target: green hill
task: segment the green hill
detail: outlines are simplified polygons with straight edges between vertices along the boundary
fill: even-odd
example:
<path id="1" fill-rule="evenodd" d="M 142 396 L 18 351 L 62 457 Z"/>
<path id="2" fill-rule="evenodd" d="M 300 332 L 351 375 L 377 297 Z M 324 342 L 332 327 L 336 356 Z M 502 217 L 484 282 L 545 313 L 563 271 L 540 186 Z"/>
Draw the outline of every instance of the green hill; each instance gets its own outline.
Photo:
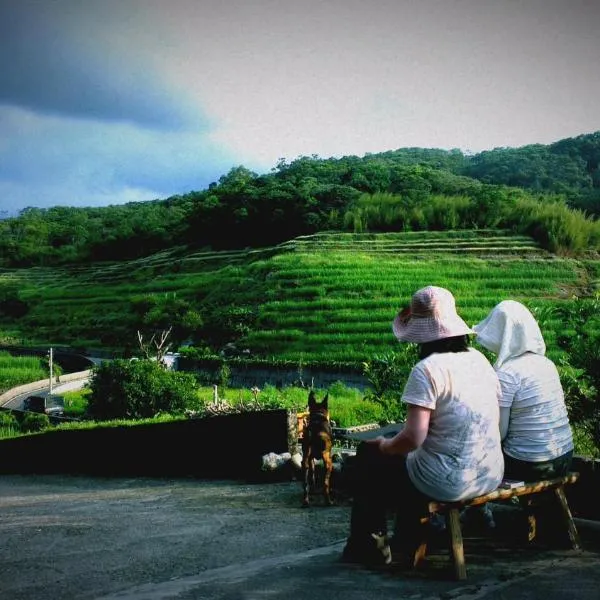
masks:
<path id="1" fill-rule="evenodd" d="M 539 315 L 550 353 L 557 357 L 561 351 L 558 340 L 566 331 L 557 309 L 563 310 L 579 297 L 592 295 L 598 285 L 600 260 L 558 257 L 540 248 L 531 238 L 502 231 L 476 230 L 466 231 L 357 234 L 333 232 L 298 237 L 274 247 L 254 250 L 190 252 L 175 248 L 136 260 L 67 267 L 42 267 L 0 270 L 0 284 L 19 290 L 20 314 L 3 315 L 0 322 L 3 340 L 12 342 L 102 349 L 127 355 L 138 352 L 137 331 L 147 335 L 171 327 L 174 343 L 191 342 L 198 350 L 197 355 L 216 356 L 226 348 L 230 356 L 249 361 L 287 361 L 326 365 L 343 363 L 360 368 L 360 362 L 398 347 L 389 329 L 394 315 L 417 288 L 431 284 L 446 287 L 455 294 L 460 314 L 471 324 L 481 319 L 500 300 L 510 298 L 524 302 Z"/>
<path id="2" fill-rule="evenodd" d="M 600 250 L 600 224 L 595 219 L 600 212 L 600 132 L 562 140 L 550 145 L 531 145 L 520 148 L 501 148 L 467 156 L 456 150 L 405 148 L 382 153 L 336 158 L 300 157 L 290 162 L 280 161 L 270 173 L 259 175 L 238 165 L 205 189 L 161 200 L 100 207 L 25 208 L 16 218 L 0 219 L 0 267 L 53 266 L 141 258 L 178 246 L 198 250 L 232 250 L 273 246 L 301 236 L 324 231 L 363 232 L 386 232 L 473 229 L 505 229 L 531 236 L 545 248 L 555 253 L 578 254 L 589 249 Z"/>

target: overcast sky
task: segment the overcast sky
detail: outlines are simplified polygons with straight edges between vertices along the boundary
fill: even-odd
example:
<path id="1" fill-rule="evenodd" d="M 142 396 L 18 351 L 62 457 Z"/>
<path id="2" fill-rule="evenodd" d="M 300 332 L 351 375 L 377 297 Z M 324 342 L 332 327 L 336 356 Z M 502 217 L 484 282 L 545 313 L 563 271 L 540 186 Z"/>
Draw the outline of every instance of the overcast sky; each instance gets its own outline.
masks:
<path id="1" fill-rule="evenodd" d="M 12 213 L 28 206 L 94 206 L 155 199 L 202 189 L 238 164 L 260 173 L 269 171 L 281 157 L 291 160 L 302 155 L 335 156 L 358 155 L 412 146 L 472 151 L 554 141 L 600 130 L 600 0 L 0 0 L 0 211 Z"/>

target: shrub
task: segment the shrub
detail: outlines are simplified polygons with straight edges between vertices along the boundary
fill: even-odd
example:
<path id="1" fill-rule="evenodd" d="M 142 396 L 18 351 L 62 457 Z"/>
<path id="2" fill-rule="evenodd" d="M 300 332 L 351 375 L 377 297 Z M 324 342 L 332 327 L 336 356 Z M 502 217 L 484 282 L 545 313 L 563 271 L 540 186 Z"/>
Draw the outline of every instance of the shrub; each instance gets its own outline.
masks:
<path id="1" fill-rule="evenodd" d="M 26 433 L 37 432 L 41 431 L 50 427 L 50 423 L 49 418 L 46 414 L 36 413 L 27 413 L 24 417 L 21 423 L 21 428 L 22 432 Z"/>
<path id="2" fill-rule="evenodd" d="M 398 351 L 375 357 L 368 361 L 363 363 L 363 373 L 367 378 L 371 387 L 365 394 L 365 399 L 377 403 L 382 407 L 383 415 L 383 421 L 392 422 L 402 421 L 406 415 L 406 407 L 400 400 L 403 387 L 413 366 L 417 361 L 417 350 L 414 344 L 401 345 Z"/>
<path id="3" fill-rule="evenodd" d="M 563 320 L 563 334 L 558 336 L 557 341 L 565 352 L 558 365 L 571 422 L 576 426 L 585 430 L 595 443 L 596 447 L 600 448 L 600 412 L 598 408 L 598 396 L 600 392 L 600 338 L 597 328 L 600 323 L 600 293 L 594 297 L 586 299 L 575 298 L 555 311 Z"/>
<path id="4" fill-rule="evenodd" d="M 180 414 L 186 409 L 197 409 L 198 400 L 196 382 L 194 376 L 188 373 L 168 371 L 154 361 L 144 360 L 129 361 L 120 359 L 104 363 L 94 369 L 90 382 L 90 394 L 88 406 L 88 413 L 91 418 L 102 420 L 119 418 L 136 419 L 153 417 L 162 412 Z"/>
<path id="5" fill-rule="evenodd" d="M 10 437 L 17 435 L 20 431 L 20 427 L 18 421 L 12 413 L 8 411 L 0 411 L 0 439 Z"/>

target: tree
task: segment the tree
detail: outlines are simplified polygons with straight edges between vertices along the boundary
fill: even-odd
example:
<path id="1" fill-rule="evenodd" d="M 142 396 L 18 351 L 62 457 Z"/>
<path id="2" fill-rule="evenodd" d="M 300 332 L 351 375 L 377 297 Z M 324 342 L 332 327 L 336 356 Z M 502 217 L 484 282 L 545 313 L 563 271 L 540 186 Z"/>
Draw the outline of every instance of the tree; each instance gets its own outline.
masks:
<path id="1" fill-rule="evenodd" d="M 171 345 L 166 342 L 172 329 L 171 326 L 168 330 L 162 330 L 158 336 L 156 331 L 148 341 L 144 341 L 143 336 L 138 329 L 137 333 L 140 349 L 147 360 L 155 359 L 159 365 L 164 366 L 163 358 Z"/>
<path id="2" fill-rule="evenodd" d="M 196 410 L 198 403 L 196 380 L 192 374 L 166 370 L 155 361 L 145 360 L 129 360 L 117 359 L 94 368 L 90 382 L 90 397 L 88 405 L 88 413 L 90 417 L 100 420 L 123 418 L 132 419 L 151 418 L 162 412 L 180 414 L 187 408 Z"/>

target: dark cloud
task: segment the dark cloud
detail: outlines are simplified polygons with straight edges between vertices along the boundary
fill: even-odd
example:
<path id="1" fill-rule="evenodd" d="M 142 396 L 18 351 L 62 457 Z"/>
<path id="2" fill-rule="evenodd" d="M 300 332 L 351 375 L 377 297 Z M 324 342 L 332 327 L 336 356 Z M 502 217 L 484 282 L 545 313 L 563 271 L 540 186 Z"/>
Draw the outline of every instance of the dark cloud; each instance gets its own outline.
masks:
<path id="1" fill-rule="evenodd" d="M 116 6 L 111 2 L 37 2 L 29 0 L 1 0 L 0 5 L 0 71 L 2 78 L 0 89 L 0 104 L 16 106 L 42 113 L 105 121 L 126 121 L 157 129 L 181 128 L 192 123 L 206 127 L 207 123 L 202 119 L 198 109 L 181 94 L 176 94 L 165 86 L 153 69 L 151 62 L 146 59 L 147 49 L 136 51 L 135 41 L 126 40 L 127 29 L 119 19 L 119 11 L 111 12 L 107 9 Z"/>

